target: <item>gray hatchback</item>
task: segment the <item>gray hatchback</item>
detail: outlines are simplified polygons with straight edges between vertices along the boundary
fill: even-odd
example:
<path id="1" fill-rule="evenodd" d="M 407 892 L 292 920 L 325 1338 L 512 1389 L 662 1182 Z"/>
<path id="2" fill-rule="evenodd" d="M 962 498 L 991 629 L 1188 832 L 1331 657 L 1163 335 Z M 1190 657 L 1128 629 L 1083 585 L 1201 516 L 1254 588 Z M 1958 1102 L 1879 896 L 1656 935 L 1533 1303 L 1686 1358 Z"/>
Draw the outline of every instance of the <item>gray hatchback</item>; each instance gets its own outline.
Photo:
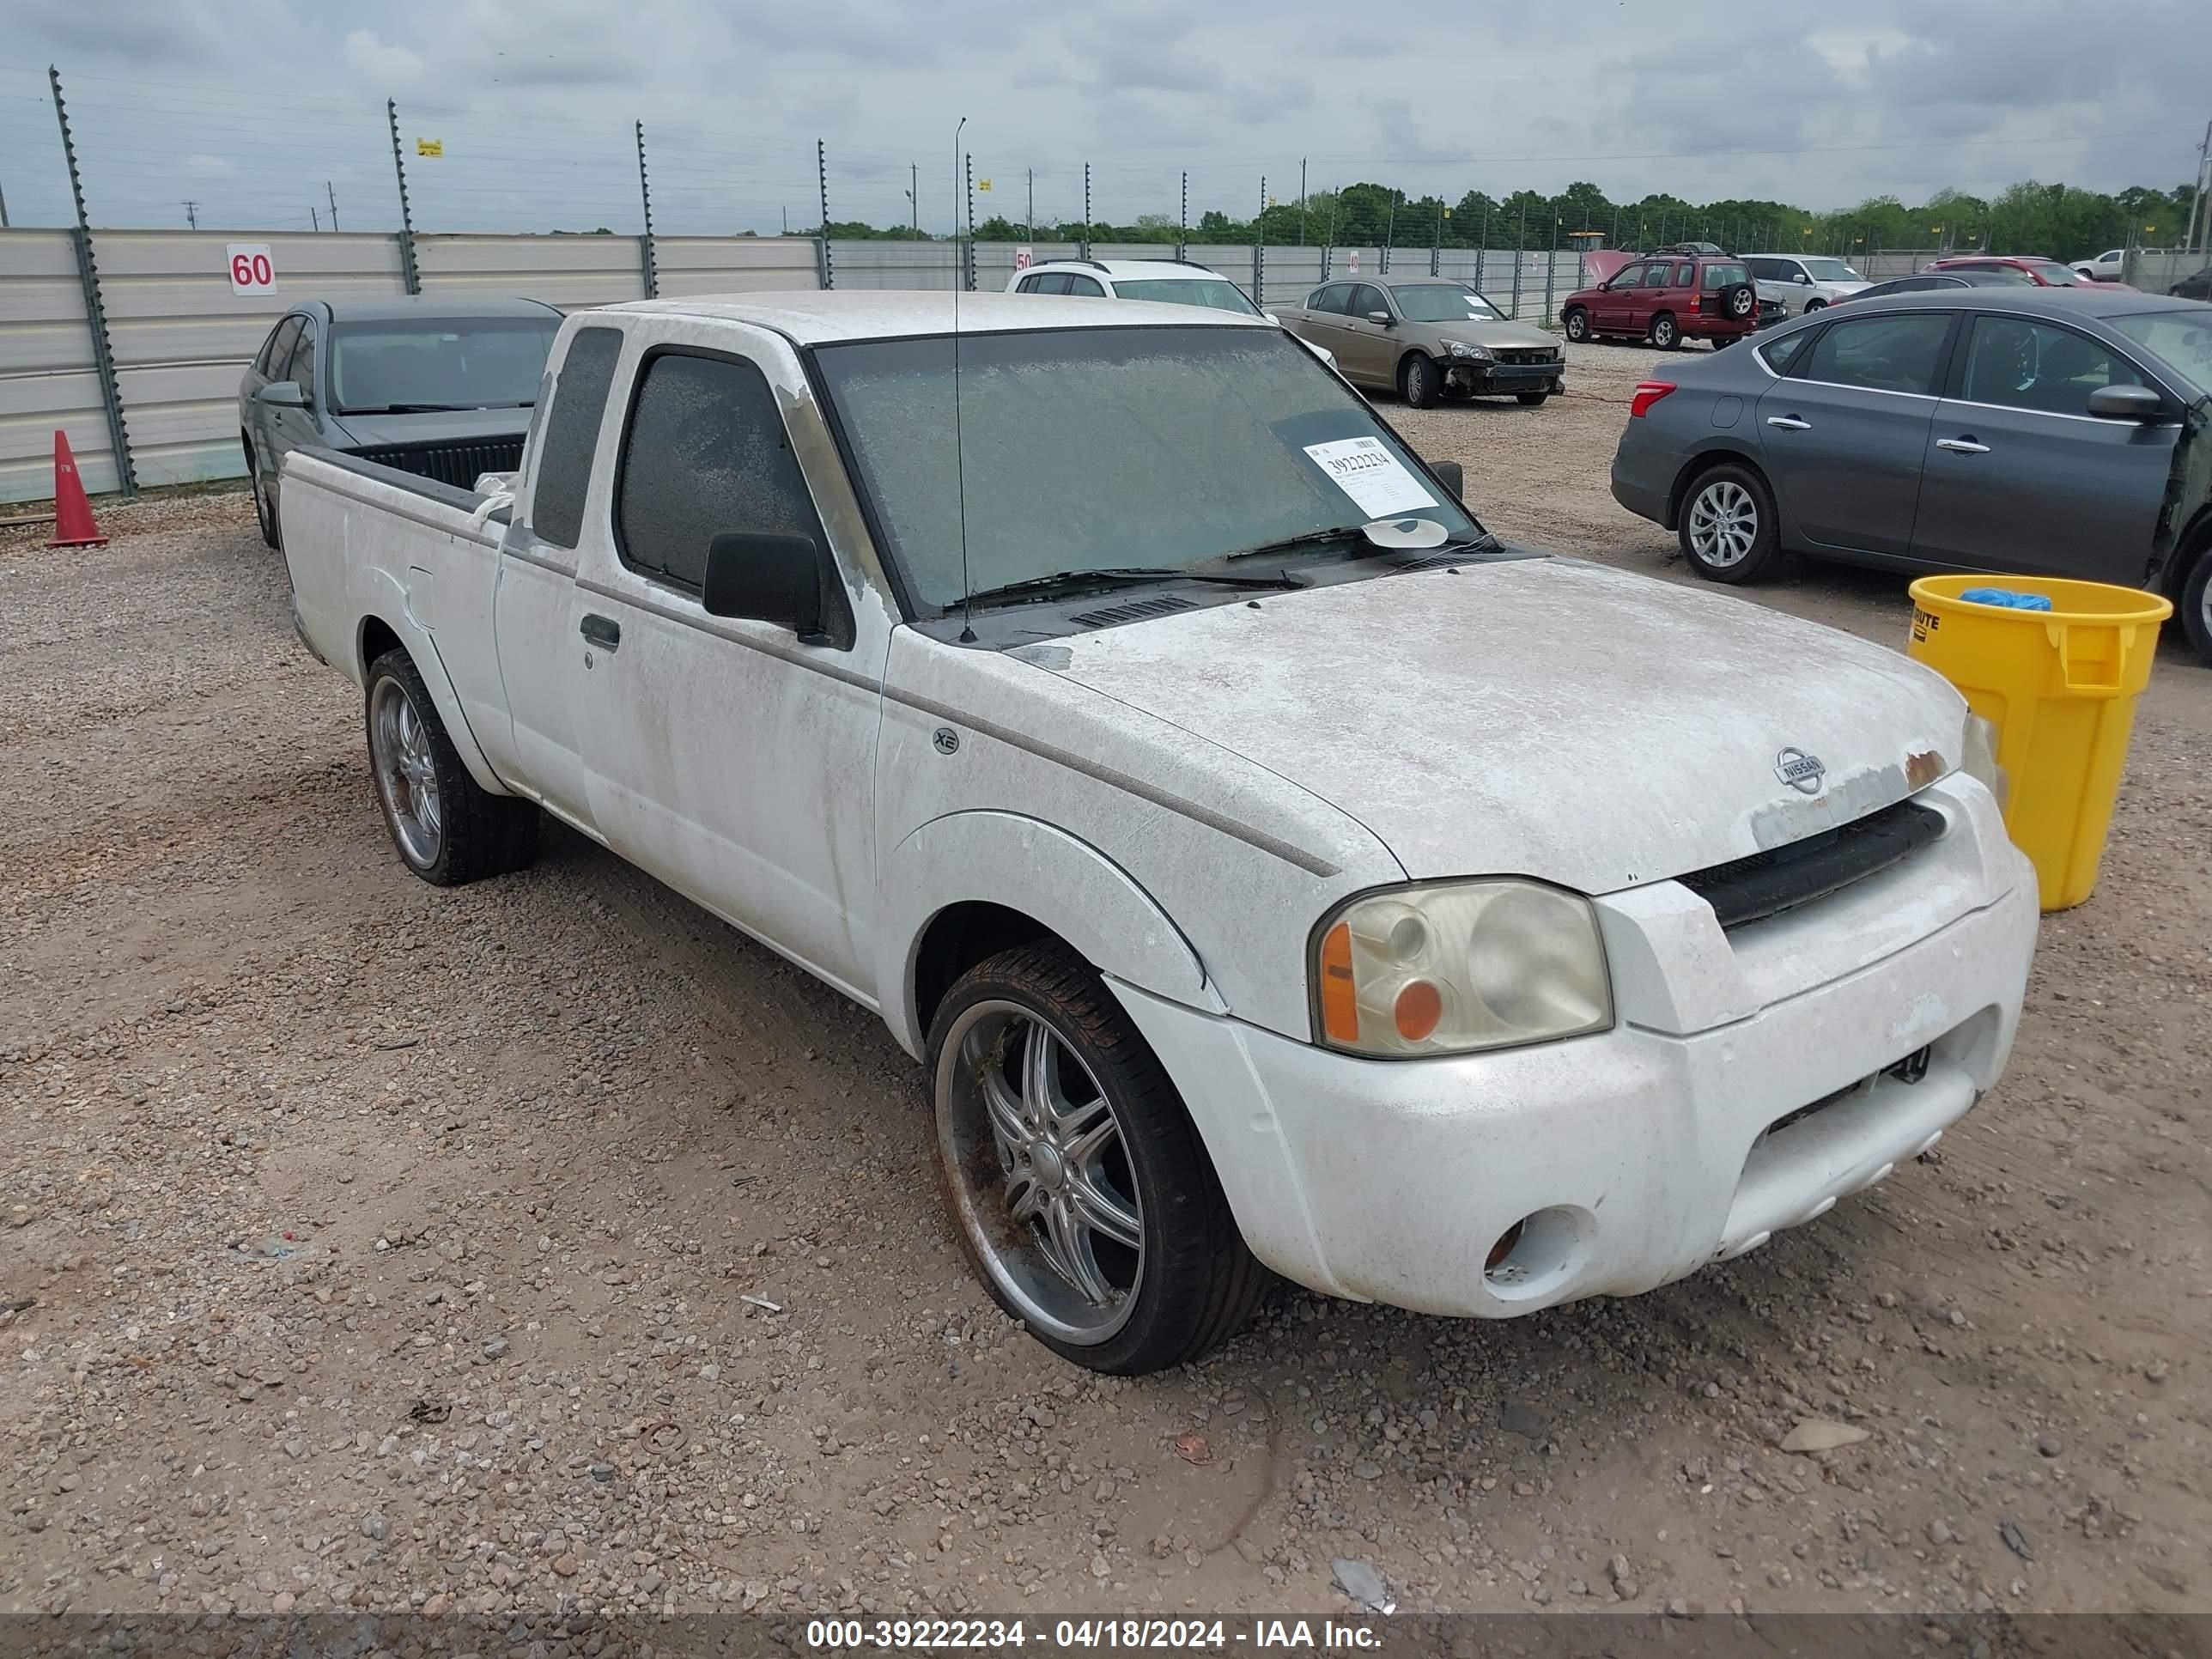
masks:
<path id="1" fill-rule="evenodd" d="M 1691 567 L 1714 580 L 1744 583 L 1771 571 L 1784 551 L 1911 572 L 1984 570 L 2100 580 L 2160 592 L 2172 597 L 2193 647 L 2212 663 L 2212 305 L 2147 295 L 2003 287 L 1902 294 L 1836 307 L 1766 334 L 1748 348 L 1665 364 L 1638 387 L 1612 469 L 1612 493 L 1628 509 L 1675 531 Z"/>
<path id="2" fill-rule="evenodd" d="M 519 299 L 459 300 L 418 298 L 402 301 L 307 302 L 281 318 L 246 370 L 239 391 L 240 438 L 264 540 L 278 546 L 277 497 L 284 456 L 295 448 L 318 447 L 337 449 L 466 489 L 481 473 L 518 469 L 524 440 L 561 313 L 549 304 Z"/>

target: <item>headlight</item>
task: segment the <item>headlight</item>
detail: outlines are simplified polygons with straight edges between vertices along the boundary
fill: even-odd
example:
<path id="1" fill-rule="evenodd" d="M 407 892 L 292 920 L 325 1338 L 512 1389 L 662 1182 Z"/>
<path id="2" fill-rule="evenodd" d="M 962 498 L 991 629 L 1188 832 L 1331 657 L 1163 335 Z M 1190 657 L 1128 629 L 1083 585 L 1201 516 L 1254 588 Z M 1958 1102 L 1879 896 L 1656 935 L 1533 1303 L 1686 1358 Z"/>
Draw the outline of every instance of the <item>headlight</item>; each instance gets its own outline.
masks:
<path id="1" fill-rule="evenodd" d="M 1313 968 L 1316 1041 L 1355 1054 L 1395 1057 L 1458 1053 L 1533 1042 L 1605 1030 L 1614 1021 L 1607 963 L 1593 908 L 1586 898 L 1530 881 L 1499 878 L 1388 890 L 1354 899 L 1330 915 L 1316 933 Z"/>
<path id="2" fill-rule="evenodd" d="M 1995 724 L 1984 717 L 1969 714 L 1966 721 L 1960 769 L 1988 788 L 1995 797 L 2002 811 L 2008 806 L 2009 779 L 1997 758 L 2000 734 Z"/>
<path id="3" fill-rule="evenodd" d="M 1480 345 L 1457 341 L 1446 342 L 1449 355 L 1455 359 L 1489 361 L 1493 356 L 1489 349 Z"/>

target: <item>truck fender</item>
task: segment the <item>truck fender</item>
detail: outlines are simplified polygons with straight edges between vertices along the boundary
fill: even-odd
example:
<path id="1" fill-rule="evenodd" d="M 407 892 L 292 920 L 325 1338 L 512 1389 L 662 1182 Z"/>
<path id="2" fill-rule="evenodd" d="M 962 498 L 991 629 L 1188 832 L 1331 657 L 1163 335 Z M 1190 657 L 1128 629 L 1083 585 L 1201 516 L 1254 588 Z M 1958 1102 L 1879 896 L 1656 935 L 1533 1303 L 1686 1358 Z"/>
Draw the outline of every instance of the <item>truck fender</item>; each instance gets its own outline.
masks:
<path id="1" fill-rule="evenodd" d="M 1058 935 L 1104 975 L 1141 988 L 1169 1001 L 1219 1012 L 1226 1010 L 1193 946 L 1167 914 L 1127 872 L 1098 849 L 1041 820 L 1001 811 L 979 810 L 951 813 L 921 825 L 886 856 L 878 872 L 876 986 L 880 1009 L 895 1037 L 909 1054 L 920 1056 L 927 1036 L 916 1007 L 915 990 L 920 951 L 931 922 L 948 908 L 964 902 L 985 902 L 1017 911 Z"/>
<path id="2" fill-rule="evenodd" d="M 489 764 L 468 723 L 459 698 L 437 652 L 431 629 L 417 618 L 419 605 L 410 602 L 410 594 L 389 572 L 363 570 L 363 611 L 355 631 L 356 684 L 365 688 L 370 663 L 389 646 L 374 642 L 386 635 L 397 641 L 410 657 L 429 691 L 438 714 L 456 750 L 477 786 L 496 795 L 513 793 Z M 410 572 L 427 582 L 428 573 Z"/>

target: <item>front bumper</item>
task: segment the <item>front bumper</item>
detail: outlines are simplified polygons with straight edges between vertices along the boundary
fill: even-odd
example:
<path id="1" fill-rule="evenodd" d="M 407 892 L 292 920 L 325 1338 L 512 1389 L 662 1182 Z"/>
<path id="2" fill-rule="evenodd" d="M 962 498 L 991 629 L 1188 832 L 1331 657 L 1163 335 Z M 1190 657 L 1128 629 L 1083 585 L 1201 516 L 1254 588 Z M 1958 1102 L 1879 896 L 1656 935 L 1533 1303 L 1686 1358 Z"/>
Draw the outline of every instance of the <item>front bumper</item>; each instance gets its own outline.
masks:
<path id="1" fill-rule="evenodd" d="M 1526 364 L 1439 358 L 1440 365 L 1446 370 L 1448 383 L 1462 383 L 1476 391 L 1521 392 L 1540 390 L 1559 391 L 1565 364 L 1560 358 Z"/>
<path id="2" fill-rule="evenodd" d="M 1322 1291 L 1443 1315 L 1505 1317 L 1594 1295 L 1638 1293 L 1760 1246 L 1777 1231 L 1812 1219 L 1926 1149 L 1995 1083 L 2011 1049 L 2038 922 L 2035 889 L 2024 860 L 1995 831 L 1995 808 L 1954 793 L 1949 860 L 1913 878 L 1908 866 L 1832 899 L 1725 937 L 1688 890 L 1665 882 L 1602 904 L 1622 1015 L 1615 1030 L 1589 1038 L 1450 1059 L 1388 1062 L 1358 1059 L 1116 987 L 1192 1107 L 1249 1243 L 1277 1272 Z M 1517 1243 L 1492 1267 L 1493 1249 L 1519 1223 Z M 1911 1081 L 1891 1070 L 1911 1060 L 1925 1066 Z M 1941 913 L 1950 919 L 1923 933 L 1918 921 Z M 1980 903 L 1956 910 L 1966 885 Z"/>

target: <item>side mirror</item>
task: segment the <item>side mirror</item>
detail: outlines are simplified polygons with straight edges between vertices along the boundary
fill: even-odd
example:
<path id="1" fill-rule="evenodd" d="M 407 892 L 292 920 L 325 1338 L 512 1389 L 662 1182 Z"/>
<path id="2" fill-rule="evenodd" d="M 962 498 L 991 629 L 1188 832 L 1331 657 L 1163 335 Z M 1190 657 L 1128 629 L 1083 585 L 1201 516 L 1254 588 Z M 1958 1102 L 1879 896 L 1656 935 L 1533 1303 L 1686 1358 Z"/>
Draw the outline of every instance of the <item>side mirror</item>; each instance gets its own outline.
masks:
<path id="1" fill-rule="evenodd" d="M 287 380 L 270 383 L 255 393 L 255 401 L 267 407 L 286 409 L 306 409 L 309 404 L 297 382 Z"/>
<path id="2" fill-rule="evenodd" d="M 824 591 L 837 586 L 825 550 L 808 535 L 736 532 L 714 537 L 708 548 L 702 592 L 702 608 L 711 616 L 757 620 L 790 629 L 801 643 L 850 645 L 851 627 L 841 601 L 835 607 L 835 620 L 845 639 L 834 638 L 825 628 L 825 617 L 833 615 Z"/>
<path id="3" fill-rule="evenodd" d="M 1364 313 L 1366 319 L 1373 323 L 1385 326 L 1392 325 L 1394 319 L 1391 313 L 1386 310 L 1373 310 Z"/>
<path id="4" fill-rule="evenodd" d="M 2108 386 L 2098 388 L 2090 393 L 2087 407 L 2090 416 L 2120 420 L 2144 422 L 2158 419 L 2164 411 L 2164 402 L 2158 393 L 2148 387 L 2136 386 Z"/>
<path id="5" fill-rule="evenodd" d="M 1279 319 L 1275 313 L 1268 312 L 1262 312 L 1262 316 L 1267 322 L 1278 326 L 1281 326 Z"/>
<path id="6" fill-rule="evenodd" d="M 1808 274 L 1801 270 L 1795 275 L 1792 280 L 1797 285 L 1811 285 L 1812 280 Z"/>
<path id="7" fill-rule="evenodd" d="M 1430 471 L 1445 488 L 1454 501 L 1463 501 L 1463 466 L 1457 461 L 1431 460 L 1426 463 Z"/>

